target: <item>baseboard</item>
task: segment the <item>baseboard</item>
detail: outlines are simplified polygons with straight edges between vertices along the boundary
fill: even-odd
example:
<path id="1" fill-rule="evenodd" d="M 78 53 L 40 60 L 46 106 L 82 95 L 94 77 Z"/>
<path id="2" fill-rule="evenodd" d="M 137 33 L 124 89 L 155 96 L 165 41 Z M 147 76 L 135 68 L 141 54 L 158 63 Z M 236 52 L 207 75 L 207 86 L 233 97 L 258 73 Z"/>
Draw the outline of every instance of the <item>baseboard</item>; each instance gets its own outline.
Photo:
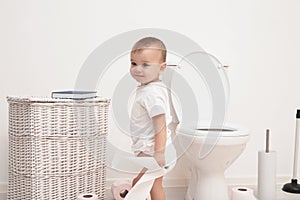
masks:
<path id="1" fill-rule="evenodd" d="M 0 200 L 7 200 L 7 187 L 8 183 L 4 182 L 3 182 L 1 183 L 0 184 Z"/>
<path id="2" fill-rule="evenodd" d="M 168 178 L 164 179 L 163 183 L 164 187 L 170 188 L 183 187 L 187 187 L 188 185 L 189 179 L 185 178 L 187 179 L 181 178 Z M 115 179 L 108 179 L 106 183 L 106 189 L 110 189 L 112 184 L 117 181 L 129 181 L 129 182 L 132 180 L 128 179 L 119 179 L 113 178 Z"/>
<path id="3" fill-rule="evenodd" d="M 226 182 L 227 182 L 229 188 L 237 187 L 242 186 L 252 188 L 256 193 L 257 181 L 257 177 L 255 176 L 249 176 L 251 177 L 246 177 L 238 178 L 234 177 L 226 178 Z M 164 180 L 164 187 L 168 189 L 169 188 L 184 188 L 188 187 L 189 179 L 187 178 L 167 178 L 165 179 Z M 286 176 L 278 176 L 276 180 L 277 186 L 278 189 L 282 188 L 282 187 L 285 183 L 289 183 L 291 178 Z M 110 191 L 111 185 L 116 181 L 121 179 L 108 179 L 106 185 L 106 189 Z M 124 179 L 121 181 L 129 181 L 128 179 Z"/>

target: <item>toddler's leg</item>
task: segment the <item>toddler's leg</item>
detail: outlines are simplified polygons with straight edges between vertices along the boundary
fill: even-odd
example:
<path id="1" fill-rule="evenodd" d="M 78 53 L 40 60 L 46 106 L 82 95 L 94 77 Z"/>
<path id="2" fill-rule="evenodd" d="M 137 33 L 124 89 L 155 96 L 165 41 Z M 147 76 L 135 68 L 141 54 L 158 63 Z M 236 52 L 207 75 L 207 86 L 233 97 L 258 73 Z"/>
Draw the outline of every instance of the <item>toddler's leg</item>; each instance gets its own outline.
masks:
<path id="1" fill-rule="evenodd" d="M 132 187 L 136 184 L 145 173 L 148 169 L 144 167 L 141 171 L 136 178 L 134 178 L 132 183 Z M 142 152 L 141 152 L 136 156 L 139 157 L 149 157 L 149 155 Z"/>
<path id="2" fill-rule="evenodd" d="M 153 186 L 150 192 L 151 196 L 151 200 L 165 200 L 165 198 L 166 200 L 165 193 L 164 189 L 162 185 L 163 177 L 158 177 L 160 178 L 155 179 Z"/>
<path id="3" fill-rule="evenodd" d="M 141 171 L 136 178 L 133 179 L 132 183 L 132 187 L 136 184 L 145 173 L 148 169 L 144 167 Z"/>

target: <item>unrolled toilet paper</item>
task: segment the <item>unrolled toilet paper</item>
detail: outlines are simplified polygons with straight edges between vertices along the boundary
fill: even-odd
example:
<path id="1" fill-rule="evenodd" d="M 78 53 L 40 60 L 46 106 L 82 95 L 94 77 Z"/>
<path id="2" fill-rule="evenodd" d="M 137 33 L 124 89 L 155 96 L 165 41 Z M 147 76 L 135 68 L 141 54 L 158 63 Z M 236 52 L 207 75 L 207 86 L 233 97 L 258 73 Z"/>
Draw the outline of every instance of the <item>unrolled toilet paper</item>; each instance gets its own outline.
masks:
<path id="1" fill-rule="evenodd" d="M 253 192 L 253 190 L 245 187 L 234 187 L 236 188 L 232 188 L 232 196 L 231 200 L 257 200 L 254 195 Z"/>
<path id="2" fill-rule="evenodd" d="M 96 194 L 90 193 L 86 193 L 88 194 L 82 194 L 78 196 L 77 200 L 98 200 L 98 196 Z"/>
<path id="3" fill-rule="evenodd" d="M 138 200 L 147 199 L 149 195 L 155 179 L 164 175 L 165 173 L 165 169 L 160 167 L 157 163 L 155 159 L 152 157 L 120 157 L 115 157 L 112 163 L 114 168 L 118 169 L 122 169 L 128 172 L 134 172 L 138 174 L 143 168 L 147 168 L 147 171 L 145 173 L 135 185 L 129 191 L 124 200 Z"/>
<path id="4" fill-rule="evenodd" d="M 274 151 L 267 152 L 263 151 L 259 151 L 258 156 L 258 189 L 257 187 L 258 194 L 258 198 L 261 200 L 271 200 L 276 199 L 276 152 Z"/>
<path id="5" fill-rule="evenodd" d="M 134 186 L 129 192 L 126 196 L 124 200 L 141 200 L 143 199 L 150 200 L 149 196 L 150 192 L 151 189 L 155 179 L 163 175 L 164 173 L 163 169 L 160 170 L 155 172 L 153 172 L 149 174 L 146 172 Z"/>
<path id="6" fill-rule="evenodd" d="M 131 182 L 127 181 L 117 181 L 113 183 L 111 189 L 113 196 L 115 200 L 121 200 L 125 199 L 126 195 L 127 195 L 131 188 Z"/>

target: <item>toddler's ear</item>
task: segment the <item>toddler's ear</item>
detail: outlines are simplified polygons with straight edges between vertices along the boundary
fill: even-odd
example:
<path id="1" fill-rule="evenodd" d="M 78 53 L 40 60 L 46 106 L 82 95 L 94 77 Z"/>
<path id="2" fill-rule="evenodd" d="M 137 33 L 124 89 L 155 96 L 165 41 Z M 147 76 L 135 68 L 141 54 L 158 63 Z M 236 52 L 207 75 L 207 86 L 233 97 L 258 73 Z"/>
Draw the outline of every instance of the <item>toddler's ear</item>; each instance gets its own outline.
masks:
<path id="1" fill-rule="evenodd" d="M 164 62 L 162 63 L 161 64 L 161 71 L 163 72 L 167 66 L 167 64 L 168 63 Z"/>

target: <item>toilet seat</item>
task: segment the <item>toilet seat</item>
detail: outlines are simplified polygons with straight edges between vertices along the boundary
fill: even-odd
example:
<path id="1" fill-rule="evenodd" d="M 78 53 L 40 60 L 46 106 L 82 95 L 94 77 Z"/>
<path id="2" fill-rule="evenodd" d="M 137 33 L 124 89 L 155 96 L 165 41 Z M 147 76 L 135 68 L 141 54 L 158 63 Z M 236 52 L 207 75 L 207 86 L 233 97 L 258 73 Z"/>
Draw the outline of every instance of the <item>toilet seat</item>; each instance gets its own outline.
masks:
<path id="1" fill-rule="evenodd" d="M 176 134 L 178 138 L 181 142 L 180 148 L 184 148 L 183 149 L 184 152 L 192 143 L 211 144 L 225 145 L 226 146 L 237 145 L 246 144 L 249 140 L 250 138 L 249 131 L 245 129 L 237 129 L 237 131 L 229 132 L 214 132 L 211 134 L 211 138 L 208 134 L 208 131 L 198 131 L 200 130 L 195 131 L 192 129 L 177 129 Z"/>
<path id="2" fill-rule="evenodd" d="M 181 132 L 179 133 L 198 137 L 210 136 L 207 134 L 211 134 L 212 136 L 225 137 L 242 137 L 249 136 L 249 130 L 245 129 L 245 128 L 235 124 L 225 123 L 226 124 L 221 127 L 222 128 L 205 125 L 196 126 L 198 127 L 196 128 L 192 128 L 178 127 L 178 128 L 177 132 Z"/>

